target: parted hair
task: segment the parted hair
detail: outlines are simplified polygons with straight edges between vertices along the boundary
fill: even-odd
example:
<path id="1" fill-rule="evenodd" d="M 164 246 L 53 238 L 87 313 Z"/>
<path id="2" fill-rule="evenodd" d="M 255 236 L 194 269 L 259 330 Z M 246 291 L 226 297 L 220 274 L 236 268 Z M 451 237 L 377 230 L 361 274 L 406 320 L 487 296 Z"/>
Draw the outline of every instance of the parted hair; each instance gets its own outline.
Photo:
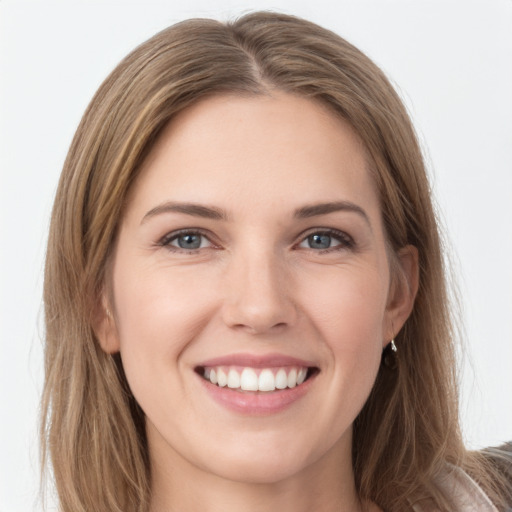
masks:
<path id="1" fill-rule="evenodd" d="M 138 47 L 119 64 L 96 92 L 78 127 L 63 168 L 52 213 L 44 280 L 45 342 L 45 376 L 41 428 L 43 467 L 50 461 L 62 512 L 147 512 L 149 504 L 151 475 L 145 431 L 144 415 L 129 390 L 119 355 L 105 354 L 94 335 L 93 324 L 108 277 L 108 267 L 128 192 L 160 132 L 178 112 L 201 100 L 216 95 L 265 95 L 277 90 L 316 100 L 348 122 L 364 144 L 370 169 L 379 194 L 383 220 L 391 256 L 410 243 L 419 249 L 419 288 L 413 311 L 395 341 L 399 348 L 394 366 L 382 364 L 370 397 L 355 422 L 353 437 L 353 465 L 359 497 L 373 500 L 386 511 L 409 511 L 412 503 L 427 500 L 442 510 L 452 510 L 449 498 L 433 484 L 449 462 L 470 472 L 499 507 L 499 478 L 478 454 L 465 451 L 459 430 L 454 333 L 448 298 L 442 245 L 421 149 L 405 107 L 385 75 L 368 57 L 339 36 L 308 21 L 282 14 L 262 12 L 248 14 L 228 24 L 206 19 L 192 19 L 167 28 Z"/>

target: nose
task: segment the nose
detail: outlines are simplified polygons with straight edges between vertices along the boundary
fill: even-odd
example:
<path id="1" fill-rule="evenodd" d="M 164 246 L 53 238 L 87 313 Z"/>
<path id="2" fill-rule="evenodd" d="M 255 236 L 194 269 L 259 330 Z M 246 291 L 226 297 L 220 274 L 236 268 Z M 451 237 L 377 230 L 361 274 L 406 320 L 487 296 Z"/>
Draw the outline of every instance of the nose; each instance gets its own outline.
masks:
<path id="1" fill-rule="evenodd" d="M 260 334 L 281 330 L 294 324 L 297 319 L 297 309 L 293 300 L 293 284 L 291 279 L 287 278 L 289 274 L 276 256 L 271 254 L 252 254 L 250 255 L 241 255 L 231 261 L 226 281 L 226 293 L 223 305 L 222 315 L 225 324 L 232 328 L 240 329 L 252 334 Z"/>

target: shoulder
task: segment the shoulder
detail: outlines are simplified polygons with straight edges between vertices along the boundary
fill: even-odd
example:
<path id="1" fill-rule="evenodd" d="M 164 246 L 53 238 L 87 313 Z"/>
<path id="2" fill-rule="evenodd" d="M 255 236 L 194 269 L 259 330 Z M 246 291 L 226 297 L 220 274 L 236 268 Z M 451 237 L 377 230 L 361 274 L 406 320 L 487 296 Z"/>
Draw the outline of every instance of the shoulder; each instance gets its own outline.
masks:
<path id="1" fill-rule="evenodd" d="M 460 468 L 450 466 L 447 468 L 449 477 L 443 482 L 438 482 L 438 485 L 443 486 L 453 494 L 450 494 L 460 501 L 460 511 L 466 511 L 476 510 L 484 512 L 498 511 L 485 493 L 469 475 Z M 504 512 L 512 512 L 512 441 L 497 447 L 486 448 L 480 451 L 481 455 L 500 482 L 494 482 L 499 492 L 502 502 L 506 504 L 503 508 Z M 468 505 L 471 500 L 475 500 L 473 506 Z"/>
<path id="2" fill-rule="evenodd" d="M 455 512 L 512 512 L 512 443 L 507 443 L 503 446 L 481 450 L 480 454 L 485 459 L 485 463 L 492 467 L 494 472 L 502 476 L 505 483 L 505 487 L 500 486 L 500 493 L 507 506 L 499 511 L 484 491 L 472 477 L 461 468 L 450 464 L 446 465 L 444 469 L 435 479 L 435 484 L 438 489 L 450 502 Z M 415 512 L 434 512 L 439 509 L 425 504 L 416 504 L 412 507 Z"/>
<path id="3" fill-rule="evenodd" d="M 511 484 L 512 488 L 512 442 L 508 442 L 498 447 L 492 447 L 481 450 L 482 455 L 506 477 Z"/>
<path id="4" fill-rule="evenodd" d="M 436 484 L 440 491 L 448 497 L 453 504 L 454 508 L 457 512 L 498 512 L 498 510 L 489 498 L 474 480 L 464 471 L 459 467 L 448 465 L 445 471 L 436 478 Z"/>
<path id="5" fill-rule="evenodd" d="M 507 512 L 512 512 L 512 442 L 508 442 L 498 447 L 492 447 L 481 450 L 481 453 L 486 460 L 488 464 L 492 466 L 503 479 L 503 497 L 508 506 Z"/>

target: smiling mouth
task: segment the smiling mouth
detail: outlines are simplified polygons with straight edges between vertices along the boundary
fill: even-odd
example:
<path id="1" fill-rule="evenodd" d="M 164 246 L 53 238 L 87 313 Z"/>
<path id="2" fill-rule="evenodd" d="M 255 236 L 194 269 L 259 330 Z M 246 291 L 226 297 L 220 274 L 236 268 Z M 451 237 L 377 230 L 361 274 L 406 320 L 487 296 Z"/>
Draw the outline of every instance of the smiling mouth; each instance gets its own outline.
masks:
<path id="1" fill-rule="evenodd" d="M 319 371 L 317 367 L 292 366 L 269 368 L 259 368 L 232 366 L 217 366 L 207 367 L 199 366 L 195 370 L 202 378 L 214 385 L 221 388 L 228 388 L 234 391 L 258 393 L 266 393 L 291 389 L 300 386 Z"/>

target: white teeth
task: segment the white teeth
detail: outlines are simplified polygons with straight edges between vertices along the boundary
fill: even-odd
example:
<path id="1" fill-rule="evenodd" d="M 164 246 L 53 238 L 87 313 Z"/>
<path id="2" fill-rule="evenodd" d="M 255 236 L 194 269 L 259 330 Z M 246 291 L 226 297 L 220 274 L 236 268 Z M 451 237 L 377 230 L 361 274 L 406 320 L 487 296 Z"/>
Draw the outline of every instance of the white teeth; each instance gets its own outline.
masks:
<path id="1" fill-rule="evenodd" d="M 259 370 L 249 367 L 243 368 L 241 374 L 236 367 L 210 367 L 203 370 L 203 378 L 220 387 L 227 387 L 233 389 L 240 389 L 244 391 L 250 391 L 271 392 L 276 390 L 283 390 L 287 388 L 293 388 L 301 384 L 305 381 L 307 374 L 307 368 L 285 367 L 277 369 L 273 369 L 267 368 Z"/>
<path id="2" fill-rule="evenodd" d="M 219 368 L 217 372 L 217 377 L 218 383 L 217 381 L 218 386 L 223 387 L 225 387 L 227 384 L 227 376 L 225 372 L 221 369 Z"/>
<path id="3" fill-rule="evenodd" d="M 258 383 L 259 381 L 258 377 L 256 373 L 253 369 L 249 368 L 244 368 L 241 375 L 240 380 L 240 386 L 242 390 L 249 391 L 258 391 L 259 387 Z"/>
<path id="4" fill-rule="evenodd" d="M 282 369 L 279 369 L 275 377 L 275 387 L 278 389 L 285 389 L 288 385 L 288 380 L 287 375 L 285 370 L 281 368 Z"/>
<path id="5" fill-rule="evenodd" d="M 275 379 L 274 375 L 270 369 L 264 369 L 260 374 L 258 384 L 259 391 L 275 391 Z"/>
<path id="6" fill-rule="evenodd" d="M 258 387 L 259 391 L 267 392 L 269 391 L 273 391 L 276 389 L 275 384 L 275 378 L 273 372 L 269 369 L 265 369 L 260 372 L 258 383 Z"/>
<path id="7" fill-rule="evenodd" d="M 288 376 L 288 387 L 291 388 L 295 387 L 297 384 L 297 373 L 296 369 L 293 368 L 289 373 Z"/>
<path id="8" fill-rule="evenodd" d="M 240 375 L 236 370 L 232 369 L 230 369 L 228 374 L 227 381 L 227 386 L 230 388 L 236 389 L 240 387 Z"/>

